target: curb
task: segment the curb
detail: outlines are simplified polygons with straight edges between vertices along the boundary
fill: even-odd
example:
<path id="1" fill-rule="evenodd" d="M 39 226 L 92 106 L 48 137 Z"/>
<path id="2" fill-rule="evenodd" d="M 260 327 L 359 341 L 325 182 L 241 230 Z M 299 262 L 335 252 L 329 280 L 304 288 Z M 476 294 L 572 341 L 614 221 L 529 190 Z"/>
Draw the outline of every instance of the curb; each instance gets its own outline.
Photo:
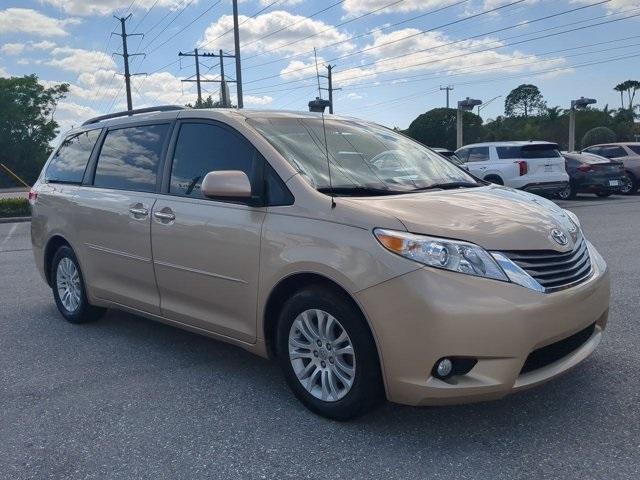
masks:
<path id="1" fill-rule="evenodd" d="M 9 217 L 7 218 L 0 218 L 0 224 L 8 223 L 29 222 L 31 221 L 31 217 Z"/>

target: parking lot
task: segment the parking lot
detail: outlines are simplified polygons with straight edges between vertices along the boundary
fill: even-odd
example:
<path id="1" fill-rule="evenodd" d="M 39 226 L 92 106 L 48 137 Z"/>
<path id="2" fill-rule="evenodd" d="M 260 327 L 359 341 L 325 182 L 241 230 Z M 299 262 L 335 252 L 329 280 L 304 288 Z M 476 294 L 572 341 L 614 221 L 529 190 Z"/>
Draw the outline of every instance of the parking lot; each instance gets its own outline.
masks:
<path id="1" fill-rule="evenodd" d="M 62 321 L 47 287 L 35 269 L 30 247 L 28 223 L 0 224 L 0 478 L 14 479 L 77 478 L 168 478 L 281 479 L 285 478 L 484 479 L 547 478 L 578 479 L 640 479 L 640 312 L 640 196 L 602 199 L 586 196 L 561 204 L 578 214 L 586 234 L 607 260 L 612 274 L 612 304 L 608 331 L 595 354 L 571 373 L 542 386 L 495 402 L 463 406 L 416 408 L 387 404 L 367 416 L 348 423 L 335 423 L 311 414 L 290 395 L 276 366 L 238 348 L 122 312 L 112 311 L 96 323 L 75 326 Z"/>

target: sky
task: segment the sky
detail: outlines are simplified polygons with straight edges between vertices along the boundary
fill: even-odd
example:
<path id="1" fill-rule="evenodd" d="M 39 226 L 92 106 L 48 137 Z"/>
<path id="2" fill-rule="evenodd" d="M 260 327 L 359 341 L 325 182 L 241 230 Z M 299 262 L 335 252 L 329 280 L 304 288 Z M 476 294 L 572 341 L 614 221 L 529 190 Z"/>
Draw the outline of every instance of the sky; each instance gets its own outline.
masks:
<path id="1" fill-rule="evenodd" d="M 506 94 L 521 83 L 537 84 L 549 106 L 568 108 L 571 100 L 581 96 L 596 98 L 599 106 L 620 107 L 620 96 L 612 87 L 627 79 L 640 79 L 640 2 L 634 0 L 242 0 L 238 3 L 245 108 L 306 110 L 308 101 L 318 96 L 316 60 L 320 74 L 326 74 L 326 65 L 333 65 L 334 101 L 335 113 L 369 119 L 388 126 L 406 128 L 417 115 L 446 104 L 445 86 L 451 86 L 451 105 L 467 97 L 484 100 L 481 115 L 485 120 L 503 114 Z M 177 52 L 234 52 L 232 0 L 0 0 L 0 76 L 21 76 L 35 73 L 45 85 L 67 82 L 71 85 L 69 95 L 59 105 L 54 115 L 64 131 L 95 115 L 126 109 L 121 41 L 119 21 L 113 17 L 132 15 L 126 22 L 128 33 L 143 33 L 129 38 L 129 53 L 144 53 L 131 59 L 133 105 L 137 108 L 162 104 L 183 104 L 195 101 L 196 83 L 181 80 L 195 78 L 194 57 L 179 57 Z M 218 58 L 201 58 L 202 77 L 213 81 L 221 77 Z M 219 98 L 219 82 L 203 83 L 203 95 Z M 235 80 L 234 58 L 224 58 L 226 79 Z M 231 97 L 235 101 L 235 85 L 230 83 Z M 327 88 L 327 79 L 320 78 L 321 87 Z"/>

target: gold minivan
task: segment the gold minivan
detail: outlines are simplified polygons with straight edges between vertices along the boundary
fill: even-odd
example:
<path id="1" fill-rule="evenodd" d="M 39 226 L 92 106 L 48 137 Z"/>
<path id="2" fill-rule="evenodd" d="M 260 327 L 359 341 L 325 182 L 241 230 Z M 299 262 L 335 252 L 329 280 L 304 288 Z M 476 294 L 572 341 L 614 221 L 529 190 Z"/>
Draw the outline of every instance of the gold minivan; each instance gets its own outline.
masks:
<path id="1" fill-rule="evenodd" d="M 292 392 L 312 411 L 342 421 L 363 413 L 383 398 L 409 405 L 445 404 L 495 399 L 553 378 L 587 358 L 600 342 L 609 314 L 609 275 L 605 262 L 585 236 L 575 215 L 540 197 L 478 180 L 431 150 L 394 131 L 366 121 L 310 113 L 160 107 L 97 117 L 69 133 L 51 156 L 31 192 L 33 249 L 37 266 L 52 289 L 59 312 L 71 323 L 95 320 L 108 308 L 122 309 L 221 340 L 277 361 Z"/>

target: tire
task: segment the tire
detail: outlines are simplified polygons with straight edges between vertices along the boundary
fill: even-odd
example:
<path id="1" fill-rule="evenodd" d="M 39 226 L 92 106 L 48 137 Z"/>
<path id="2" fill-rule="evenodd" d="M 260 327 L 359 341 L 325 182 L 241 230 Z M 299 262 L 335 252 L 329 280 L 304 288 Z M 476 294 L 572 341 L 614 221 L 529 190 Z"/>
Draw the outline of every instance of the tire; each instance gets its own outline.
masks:
<path id="1" fill-rule="evenodd" d="M 503 186 L 504 184 L 504 182 L 499 176 L 495 175 L 488 175 L 488 176 L 484 178 L 484 180 L 495 184 Z"/>
<path id="2" fill-rule="evenodd" d="M 101 308 L 90 305 L 87 299 L 83 276 L 77 259 L 72 249 L 66 245 L 59 248 L 55 254 L 51 264 L 51 280 L 53 294 L 58 310 L 68 322 L 76 324 L 84 323 L 96 320 L 102 316 L 106 310 Z"/>
<path id="3" fill-rule="evenodd" d="M 636 193 L 638 189 L 638 181 L 635 176 L 631 173 L 627 171 L 625 174 L 625 181 L 620 189 L 620 193 L 624 195 L 632 195 Z"/>
<path id="4" fill-rule="evenodd" d="M 597 196 L 601 198 L 607 198 L 611 196 L 613 194 L 609 192 L 599 192 L 601 193 L 596 193 Z"/>
<path id="5" fill-rule="evenodd" d="M 577 190 L 574 184 L 570 183 L 566 188 L 562 190 L 557 193 L 558 198 L 562 200 L 568 200 L 575 199 L 577 195 Z"/>
<path id="6" fill-rule="evenodd" d="M 384 391 L 377 352 L 373 337 L 361 313 L 345 294 L 322 286 L 311 286 L 297 292 L 286 301 L 280 313 L 277 328 L 277 358 L 288 385 L 298 399 L 310 410 L 317 414 L 330 419 L 344 421 L 360 416 L 370 410 L 384 398 Z M 334 321 L 329 335 L 318 336 L 318 323 L 324 318 L 323 326 L 330 322 L 327 313 Z M 335 354 L 340 351 L 349 351 L 344 347 L 351 344 L 353 353 Z M 320 347 L 312 340 L 330 340 Z M 291 359 L 290 351 L 305 356 Z M 353 376 L 344 373 L 353 366 Z M 346 340 L 341 340 L 342 332 L 346 333 Z M 303 332 L 310 324 L 314 329 Z M 299 373 L 303 380 L 299 379 L 296 371 L 310 374 Z M 322 389 L 321 384 L 327 385 L 326 391 Z M 301 344 L 306 348 L 299 348 L 295 346 Z M 303 385 L 304 379 L 310 387 Z"/>

